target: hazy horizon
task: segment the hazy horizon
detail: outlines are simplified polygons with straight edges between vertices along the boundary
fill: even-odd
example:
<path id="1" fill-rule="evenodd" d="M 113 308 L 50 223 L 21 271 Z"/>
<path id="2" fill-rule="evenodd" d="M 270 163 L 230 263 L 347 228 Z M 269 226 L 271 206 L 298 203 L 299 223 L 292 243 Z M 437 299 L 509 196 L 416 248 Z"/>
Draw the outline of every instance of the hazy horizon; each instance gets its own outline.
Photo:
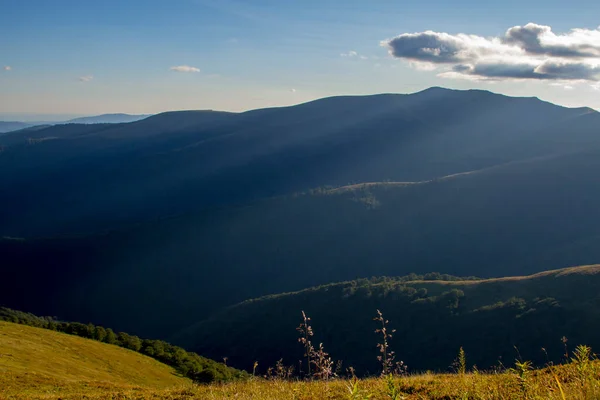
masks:
<path id="1" fill-rule="evenodd" d="M 60 122 L 78 118 L 115 114 L 144 115 L 154 115 L 167 112 L 205 110 L 241 112 L 257 109 L 258 108 L 250 108 L 239 110 L 228 110 L 207 108 L 201 109 L 179 109 L 165 110 L 154 113 L 145 113 L 139 114 L 120 111 L 105 112 L 82 114 L 46 114 L 28 113 L 24 112 L 8 113 L 0 112 L 0 121 L 9 121 L 31 123 Z M 550 102 L 550 103 L 569 108 L 588 107 L 600 112 L 600 108 L 596 108 L 585 105 L 579 106 L 571 106 L 554 102 L 535 96 L 514 96 L 506 95 L 510 97 L 537 97 L 542 101 Z M 444 89 L 455 90 L 487 90 L 491 92 L 503 95 L 492 90 L 484 89 L 454 89 L 447 87 L 433 86 L 422 90 L 424 90 L 435 87 L 440 87 Z M 404 94 L 408 95 L 420 92 L 420 91 L 404 93 L 379 93 L 367 94 L 363 96 L 384 94 Z M 306 103 L 303 101 L 293 104 L 280 105 L 283 106 L 291 106 Z M 308 102 L 328 97 L 336 97 L 334 96 L 327 96 L 308 100 Z M 338 96 L 362 96 L 354 94 L 344 94 Z M 277 105 L 272 107 L 278 107 Z"/>

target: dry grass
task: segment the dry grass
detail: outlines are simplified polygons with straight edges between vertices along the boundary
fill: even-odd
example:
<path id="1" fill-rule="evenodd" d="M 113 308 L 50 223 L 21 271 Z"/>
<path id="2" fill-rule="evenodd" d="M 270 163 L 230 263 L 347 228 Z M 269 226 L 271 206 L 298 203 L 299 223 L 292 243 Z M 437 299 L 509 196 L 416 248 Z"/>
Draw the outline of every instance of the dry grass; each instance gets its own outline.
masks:
<path id="1" fill-rule="evenodd" d="M 600 362 L 591 360 L 590 349 L 581 347 L 572 354 L 578 359 L 565 365 L 534 371 L 525 368 L 520 371 L 510 370 L 501 373 L 427 374 L 389 378 L 375 378 L 359 380 L 335 379 L 328 381 L 301 381 L 269 380 L 256 378 L 243 382 L 198 386 L 174 375 L 173 370 L 151 359 L 124 349 L 85 339 L 36 328 L 0 322 L 0 399 L 31 400 L 41 399 L 48 400 L 88 399 L 141 400 L 161 399 L 172 400 L 198 399 L 299 400 L 337 399 L 360 400 L 374 399 L 441 400 L 459 400 L 558 399 L 583 400 L 600 399 Z"/>
<path id="2" fill-rule="evenodd" d="M 91 394 L 115 389 L 128 390 L 138 387 L 158 389 L 187 386 L 191 385 L 189 380 L 177 376 L 173 369 L 152 359 L 129 350 L 91 340 L 47 330 L 4 322 L 0 322 L 0 397 L 28 399 L 33 398 L 63 398 L 63 394 Z"/>
<path id="3" fill-rule="evenodd" d="M 390 388 L 385 378 L 359 380 L 355 382 L 348 380 L 334 380 L 327 382 L 295 382 L 258 380 L 218 385 L 211 385 L 162 390 L 143 388 L 98 387 L 89 389 L 84 393 L 79 393 L 73 387 L 61 394 L 42 394 L 34 395 L 32 391 L 26 396 L 10 397 L 17 399 L 119 399 L 126 400 L 175 399 L 203 399 L 293 400 L 346 399 L 350 400 L 383 399 L 392 399 Z M 574 368 L 562 368 L 557 374 L 561 383 L 560 388 L 552 373 L 547 370 L 532 373 L 524 384 L 515 373 L 450 375 L 428 374 L 392 379 L 399 395 L 396 399 L 416 400 L 421 399 L 443 400 L 462 399 L 500 400 L 509 399 L 565 399 L 578 400 L 597 399 L 600 394 L 600 381 L 597 375 L 591 380 L 581 381 Z"/>

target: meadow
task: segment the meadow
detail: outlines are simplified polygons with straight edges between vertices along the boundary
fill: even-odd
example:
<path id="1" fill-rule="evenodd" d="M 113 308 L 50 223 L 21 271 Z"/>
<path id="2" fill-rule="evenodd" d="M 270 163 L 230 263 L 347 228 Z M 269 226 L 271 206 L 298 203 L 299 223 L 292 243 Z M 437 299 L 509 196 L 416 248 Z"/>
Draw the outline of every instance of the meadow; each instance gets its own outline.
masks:
<path id="1" fill-rule="evenodd" d="M 589 347 L 578 346 L 570 352 L 565 343 L 565 358 L 563 363 L 535 370 L 528 361 L 516 361 L 512 366 L 500 366 L 491 372 L 467 368 L 467 355 L 459 351 L 453 373 L 390 374 L 361 379 L 350 376 L 329 376 L 324 380 L 287 377 L 285 369 L 271 369 L 269 374 L 226 383 L 196 384 L 178 375 L 175 370 L 148 357 L 121 347 L 48 330 L 0 321 L 0 400 L 67 400 L 86 399 L 90 400 L 211 399 L 297 400 L 338 399 L 358 400 L 377 399 L 430 399 L 434 400 L 469 399 L 491 400 L 496 399 L 600 399 L 600 363 Z"/>
<path id="2" fill-rule="evenodd" d="M 26 391 L 0 391 L 0 399 L 42 399 L 46 400 L 89 399 L 141 400 L 160 399 L 174 400 L 193 399 L 311 400 L 326 399 L 337 400 L 396 399 L 423 399 L 442 400 L 479 399 L 483 400 L 502 399 L 597 399 L 600 395 L 600 380 L 598 374 L 600 367 L 597 362 L 584 366 L 577 364 L 536 371 L 529 371 L 522 376 L 517 370 L 498 373 L 433 374 L 429 373 L 402 377 L 358 379 L 335 379 L 328 381 L 289 381 L 274 379 L 255 378 L 248 381 L 223 384 L 197 385 L 187 385 L 164 389 L 111 384 L 93 381 L 64 384 L 58 384 L 61 390 L 53 393 L 29 386 Z M 0 382 L 5 383 L 5 378 L 0 378 Z"/>

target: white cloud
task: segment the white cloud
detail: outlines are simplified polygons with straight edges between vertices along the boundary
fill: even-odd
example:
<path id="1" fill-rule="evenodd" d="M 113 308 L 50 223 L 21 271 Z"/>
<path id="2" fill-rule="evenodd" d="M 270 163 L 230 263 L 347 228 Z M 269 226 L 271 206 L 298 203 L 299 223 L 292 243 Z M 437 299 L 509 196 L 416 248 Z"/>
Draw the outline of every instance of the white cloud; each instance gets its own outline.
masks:
<path id="1" fill-rule="evenodd" d="M 172 71 L 189 73 L 196 73 L 200 72 L 200 68 L 199 70 L 198 68 L 186 65 L 183 65 L 179 66 L 174 66 L 169 69 Z"/>
<path id="2" fill-rule="evenodd" d="M 366 60 L 370 58 L 366 56 L 360 54 L 356 51 L 352 50 L 346 53 L 340 53 L 341 58 L 342 57 L 351 58 L 357 58 L 362 60 Z"/>
<path id="3" fill-rule="evenodd" d="M 93 80 L 95 78 L 91 75 L 85 75 L 87 76 L 83 76 L 79 77 L 79 81 L 82 82 L 89 82 Z"/>
<path id="4" fill-rule="evenodd" d="M 437 75 L 445 78 L 479 80 L 542 80 L 568 82 L 581 81 L 595 82 L 600 81 L 600 30 L 575 29 L 565 34 L 555 34 L 550 27 L 531 23 L 522 27 L 518 26 L 508 29 L 504 36 L 487 38 L 479 36 L 460 33 L 455 35 L 431 31 L 416 33 L 406 33 L 381 42 L 393 57 L 408 61 L 411 67 L 423 70 L 441 70 Z"/>
<path id="5" fill-rule="evenodd" d="M 11 71 L 12 69 L 12 67 L 7 65 L 2 68 L 6 71 Z"/>
<path id="6" fill-rule="evenodd" d="M 415 69 L 421 71 L 432 71 L 436 69 L 436 68 L 435 64 L 428 63 L 424 62 L 414 61 L 410 61 L 408 65 Z"/>
<path id="7" fill-rule="evenodd" d="M 575 86 L 569 82 L 553 82 L 549 84 L 551 85 L 550 86 L 561 88 L 565 90 L 574 90 L 575 88 Z"/>
<path id="8" fill-rule="evenodd" d="M 587 57 L 596 58 L 600 57 L 600 30 L 574 29 L 567 34 L 557 35 L 553 33 L 551 27 L 530 23 L 522 27 L 518 26 L 509 29 L 506 33 L 503 39 L 505 43 L 514 44 L 524 49 L 527 53 L 534 54 L 541 54 L 560 57 Z"/>
<path id="9" fill-rule="evenodd" d="M 294 88 L 293 88 L 289 90 L 293 93 L 296 93 L 298 91 Z"/>

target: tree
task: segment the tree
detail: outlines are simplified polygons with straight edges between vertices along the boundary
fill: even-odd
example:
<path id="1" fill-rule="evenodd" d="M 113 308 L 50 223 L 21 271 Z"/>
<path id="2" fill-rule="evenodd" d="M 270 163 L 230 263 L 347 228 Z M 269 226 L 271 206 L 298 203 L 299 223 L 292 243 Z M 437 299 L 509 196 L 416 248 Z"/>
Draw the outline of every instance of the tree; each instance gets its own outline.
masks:
<path id="1" fill-rule="evenodd" d="M 108 328 L 107 330 L 106 328 L 106 334 L 104 342 L 110 344 L 117 344 L 117 339 L 116 335 L 112 329 Z"/>
<path id="2" fill-rule="evenodd" d="M 106 329 L 101 326 L 97 326 L 95 330 L 95 334 L 94 339 L 98 340 L 99 341 L 104 342 L 106 338 L 107 334 Z"/>

